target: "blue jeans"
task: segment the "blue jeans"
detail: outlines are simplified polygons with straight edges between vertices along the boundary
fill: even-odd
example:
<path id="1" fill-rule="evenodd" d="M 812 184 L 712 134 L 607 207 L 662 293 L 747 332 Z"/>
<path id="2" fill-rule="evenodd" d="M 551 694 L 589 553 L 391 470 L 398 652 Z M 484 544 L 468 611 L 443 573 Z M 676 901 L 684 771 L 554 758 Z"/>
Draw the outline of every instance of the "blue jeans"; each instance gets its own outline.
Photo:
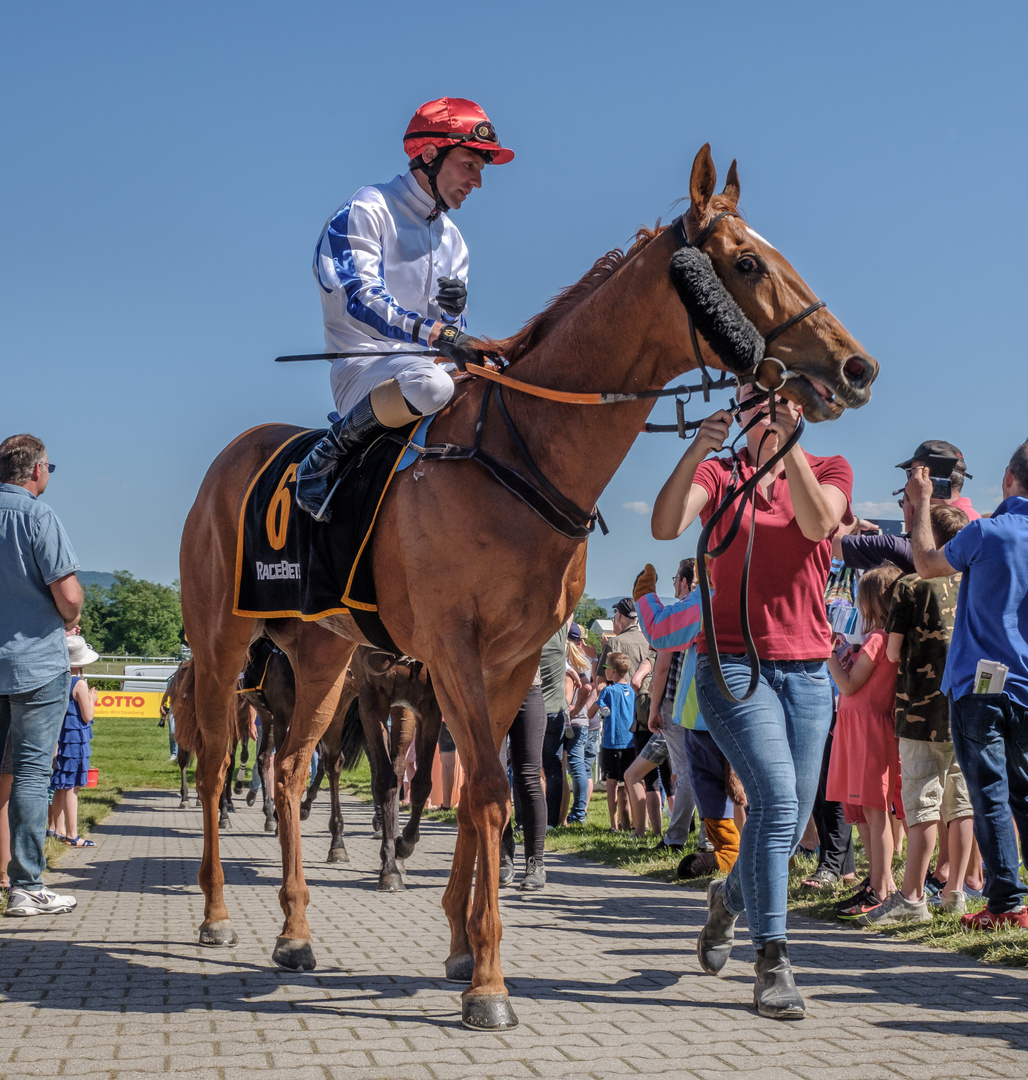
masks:
<path id="1" fill-rule="evenodd" d="M 674 806 L 664 838 L 669 845 L 683 845 L 687 842 L 695 804 L 694 797 L 690 781 L 684 729 L 680 726 L 665 720 L 663 727 L 671 767 L 675 775 Z"/>
<path id="2" fill-rule="evenodd" d="M 560 809 L 563 793 L 564 778 L 563 755 L 564 741 L 565 711 L 546 714 L 546 724 L 542 750 L 542 766 L 546 784 L 547 826 L 554 827 L 560 824 Z"/>
<path id="3" fill-rule="evenodd" d="M 71 675 L 68 671 L 32 691 L 0 696 L 0 748 L 10 738 L 13 780 L 8 812 L 11 841 L 11 856 L 7 872 L 11 885 L 31 889 L 41 888 L 45 865 L 44 846 L 48 812 L 48 791 L 55 749 L 70 699 Z"/>
<path id="4" fill-rule="evenodd" d="M 589 731 L 587 726 L 573 726 L 573 735 L 565 740 L 572 791 L 572 805 L 567 817 L 568 823 L 580 823 L 586 821 L 589 772 L 586 768 L 585 759 L 586 745 L 589 740 Z"/>
<path id="5" fill-rule="evenodd" d="M 583 752 L 584 764 L 587 780 L 594 776 L 596 760 L 599 754 L 601 736 L 602 732 L 600 728 L 588 730 L 584 738 L 584 747 Z"/>
<path id="6" fill-rule="evenodd" d="M 810 816 L 816 794 L 824 745 L 832 718 L 832 693 L 825 661 L 760 661 L 760 678 L 753 697 L 739 704 L 726 700 L 716 686 L 706 654 L 699 657 L 696 675 L 698 703 L 712 737 L 739 776 L 747 794 L 749 809 L 741 840 L 739 857 L 726 881 L 724 901 L 730 913 L 746 912 L 753 941 L 758 949 L 768 941 L 786 939 L 788 864 Z M 745 656 L 721 654 L 720 659 L 726 683 L 737 697 L 749 687 L 749 663 Z"/>
<path id="7" fill-rule="evenodd" d="M 1011 820 L 1013 814 L 1024 853 L 1028 853 L 1028 709 L 1001 694 L 968 694 L 955 701 L 950 694 L 951 734 L 957 759 L 965 778 L 974 812 L 974 832 L 982 854 L 985 870 L 985 894 L 988 898 L 988 909 L 995 914 L 1020 909 L 1025 889 L 1019 878 L 1018 838 Z"/>

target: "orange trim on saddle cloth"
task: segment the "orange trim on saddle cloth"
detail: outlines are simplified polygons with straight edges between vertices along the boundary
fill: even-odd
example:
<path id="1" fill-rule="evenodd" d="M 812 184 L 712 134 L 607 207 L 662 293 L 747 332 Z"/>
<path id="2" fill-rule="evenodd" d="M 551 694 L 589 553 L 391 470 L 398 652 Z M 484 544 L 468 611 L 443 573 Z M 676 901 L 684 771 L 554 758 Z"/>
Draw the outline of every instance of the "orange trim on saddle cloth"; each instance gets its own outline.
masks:
<path id="1" fill-rule="evenodd" d="M 259 693 L 263 691 L 263 684 L 265 680 L 271 657 L 273 655 L 270 650 L 266 659 L 265 666 L 257 685 L 252 687 L 238 687 L 235 692 L 238 695 L 250 692 L 257 692 Z"/>
<path id="2" fill-rule="evenodd" d="M 252 491 L 260 478 L 270 465 L 287 446 L 315 429 L 304 429 L 288 439 L 277 448 L 254 477 L 248 487 L 241 505 L 237 530 L 237 545 L 235 569 L 233 614 L 244 617 L 265 618 L 298 618 L 304 621 L 316 621 L 330 615 L 347 613 L 350 608 L 377 613 L 378 606 L 349 599 L 348 595 L 356 569 L 371 535 L 386 492 L 401 460 L 413 443 L 413 435 L 421 427 L 419 423 L 401 449 L 388 476 L 366 534 L 354 559 L 344 593 L 340 600 L 345 606 L 310 614 L 290 610 L 278 611 L 252 611 L 240 609 L 238 605 L 242 571 L 244 524 L 245 513 Z M 294 467 L 300 463 L 292 463 L 289 467 Z"/>
<path id="3" fill-rule="evenodd" d="M 313 621 L 330 614 L 342 614 L 346 612 L 346 608 L 328 610 L 317 615 L 305 615 L 299 611 L 287 610 L 270 612 L 239 609 L 239 596 L 242 571 L 244 528 L 244 516 L 253 490 L 259 479 L 281 452 L 291 443 L 316 429 L 304 429 L 280 444 L 253 478 L 247 489 L 241 504 L 237 529 L 237 545 L 235 569 L 233 614 L 243 617 L 266 618 L 299 618 L 304 621 Z M 260 427 L 272 425 L 257 425 Z"/>

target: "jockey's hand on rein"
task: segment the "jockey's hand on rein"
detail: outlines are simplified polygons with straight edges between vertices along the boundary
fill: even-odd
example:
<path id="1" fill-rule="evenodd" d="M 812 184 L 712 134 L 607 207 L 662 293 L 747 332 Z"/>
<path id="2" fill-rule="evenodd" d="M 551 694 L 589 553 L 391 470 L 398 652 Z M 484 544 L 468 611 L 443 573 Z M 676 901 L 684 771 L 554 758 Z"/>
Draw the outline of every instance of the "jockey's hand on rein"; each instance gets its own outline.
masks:
<path id="1" fill-rule="evenodd" d="M 435 348 L 453 362 L 462 371 L 466 371 L 467 363 L 480 363 L 482 359 L 482 350 L 475 347 L 471 344 L 475 339 L 452 326 L 447 326 L 441 332 L 434 342 Z"/>
<path id="2" fill-rule="evenodd" d="M 466 306 L 467 302 L 467 291 L 465 283 L 456 278 L 438 277 L 437 282 L 439 289 L 436 299 L 443 311 L 450 315 L 455 317 L 459 316 Z"/>

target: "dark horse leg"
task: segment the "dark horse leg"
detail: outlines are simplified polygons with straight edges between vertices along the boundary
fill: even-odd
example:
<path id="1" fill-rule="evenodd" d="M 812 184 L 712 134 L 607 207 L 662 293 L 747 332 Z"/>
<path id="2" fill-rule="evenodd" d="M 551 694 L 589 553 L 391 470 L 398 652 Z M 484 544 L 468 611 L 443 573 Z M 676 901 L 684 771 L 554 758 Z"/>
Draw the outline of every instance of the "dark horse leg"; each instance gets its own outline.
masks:
<path id="1" fill-rule="evenodd" d="M 312 803 L 316 798 L 325 775 L 325 756 L 327 752 L 324 739 L 318 743 L 316 750 L 318 754 L 318 764 L 313 779 L 308 787 L 300 808 L 300 820 L 308 820 Z"/>
<path id="2" fill-rule="evenodd" d="M 186 776 L 188 764 L 192 751 L 180 745 L 178 749 L 177 761 L 181 776 L 180 793 L 180 809 L 187 808 L 189 804 L 189 792 L 187 778 Z"/>
<path id="3" fill-rule="evenodd" d="M 230 812 L 232 808 L 231 795 L 232 778 L 235 770 L 237 745 L 233 744 L 224 783 L 222 787 L 219 799 L 219 828 L 227 828 L 231 826 Z"/>
<path id="4" fill-rule="evenodd" d="M 429 689 L 428 698 L 422 705 L 415 731 L 416 759 L 416 770 L 411 782 L 411 811 L 409 819 L 395 845 L 397 858 L 406 859 L 412 854 L 420 837 L 420 822 L 432 788 L 432 775 L 442 718 L 433 693 Z"/>

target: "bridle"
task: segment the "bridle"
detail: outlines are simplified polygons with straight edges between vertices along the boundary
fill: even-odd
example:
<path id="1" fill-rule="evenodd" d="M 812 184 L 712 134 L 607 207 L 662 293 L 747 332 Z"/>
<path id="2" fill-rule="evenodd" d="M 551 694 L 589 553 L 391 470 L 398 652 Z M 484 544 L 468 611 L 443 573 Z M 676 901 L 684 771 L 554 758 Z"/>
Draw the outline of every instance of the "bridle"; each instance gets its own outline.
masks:
<path id="1" fill-rule="evenodd" d="M 824 301 L 818 299 L 764 335 L 765 354 L 745 379 L 755 382 L 760 368 L 766 362 L 777 364 L 780 370 L 780 380 L 776 386 L 769 388 L 770 414 L 773 423 L 775 419 L 774 394 L 783 387 L 788 379 L 795 376 L 779 358 L 767 353 L 767 348 L 773 341 L 818 310 L 826 306 Z M 688 247 L 700 249 L 709 238 L 717 225 L 725 218 L 740 218 L 736 211 L 726 210 L 718 213 L 704 226 L 693 241 L 689 240 L 686 231 L 684 214 L 674 219 L 671 225 L 677 248 Z M 713 382 L 703 361 L 694 322 L 687 309 L 690 339 L 704 386 Z M 705 400 L 709 400 L 709 395 L 705 394 Z"/>

